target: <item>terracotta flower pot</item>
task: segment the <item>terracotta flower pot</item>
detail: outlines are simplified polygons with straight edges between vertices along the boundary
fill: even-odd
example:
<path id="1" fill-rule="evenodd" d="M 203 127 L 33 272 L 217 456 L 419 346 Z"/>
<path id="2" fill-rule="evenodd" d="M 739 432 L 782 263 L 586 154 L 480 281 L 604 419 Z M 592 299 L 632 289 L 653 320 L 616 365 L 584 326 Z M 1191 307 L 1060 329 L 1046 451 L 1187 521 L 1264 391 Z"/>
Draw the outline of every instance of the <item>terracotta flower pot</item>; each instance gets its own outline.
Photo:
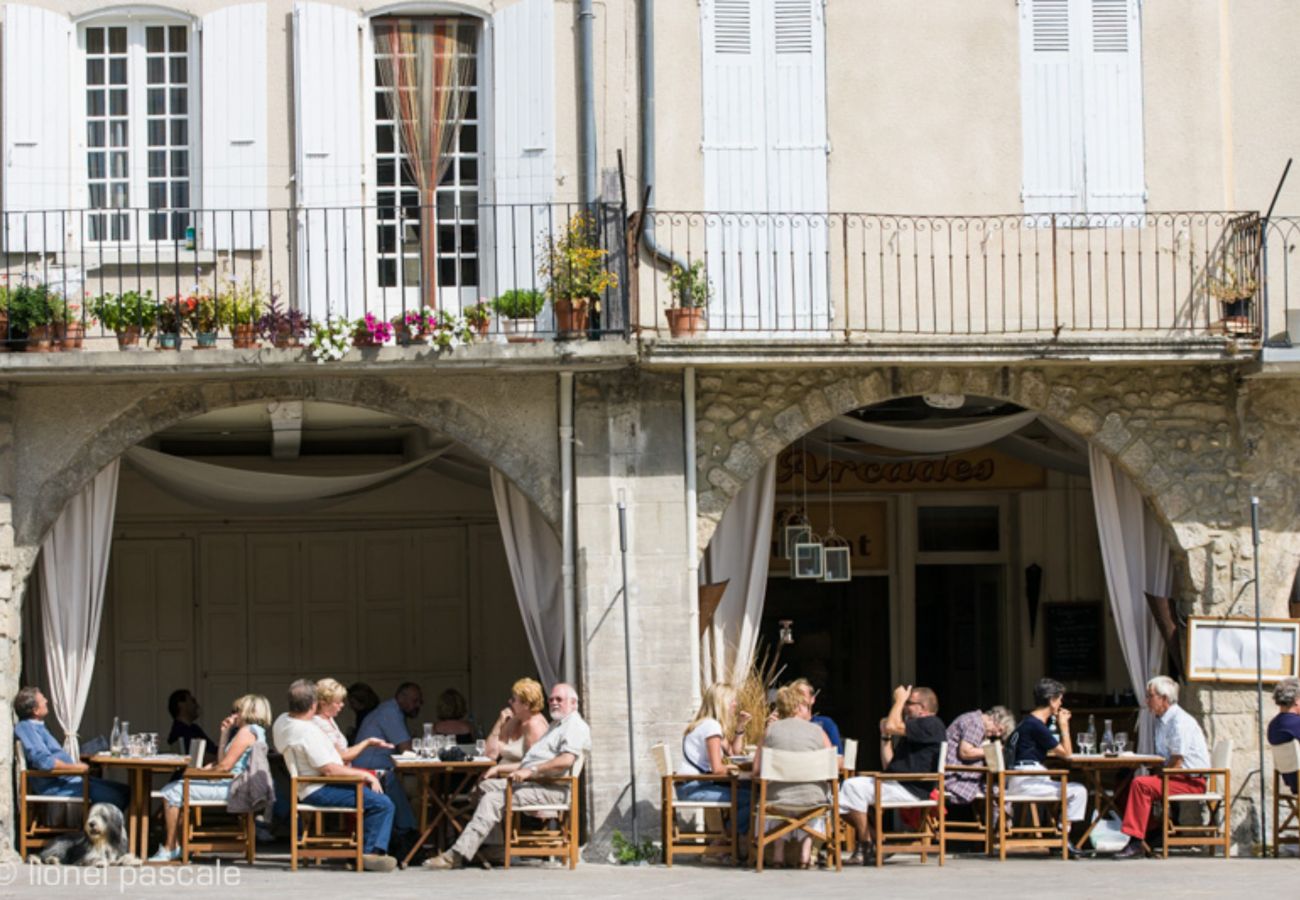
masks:
<path id="1" fill-rule="evenodd" d="M 559 298 L 554 301 L 554 309 L 556 321 L 556 329 L 559 336 L 570 336 L 575 337 L 582 336 L 588 330 L 589 311 L 590 301 L 585 298 Z"/>
<path id="2" fill-rule="evenodd" d="M 358 348 L 369 348 L 381 346 L 380 342 L 375 338 L 369 330 L 363 327 L 354 332 L 353 339 L 353 345 Z"/>
<path id="3" fill-rule="evenodd" d="M 673 307 L 665 310 L 671 336 L 675 338 L 686 337 L 693 337 L 707 328 L 703 314 L 703 309 L 698 307 L 687 307 L 681 308 Z"/>
<path id="4" fill-rule="evenodd" d="M 82 350 L 85 332 L 85 325 L 80 321 L 64 323 L 56 326 L 56 337 L 59 339 L 62 351 Z"/>
<path id="5" fill-rule="evenodd" d="M 413 329 L 408 326 L 400 326 L 395 329 L 396 342 L 400 346 L 423 345 L 428 344 L 427 337 L 423 332 Z"/>
<path id="6" fill-rule="evenodd" d="M 251 349 L 257 347 L 256 336 L 256 326 L 252 323 L 245 324 L 236 324 L 231 327 L 233 345 L 235 349 Z"/>
<path id="7" fill-rule="evenodd" d="M 8 343 L 9 337 L 9 319 L 7 309 L 0 309 L 0 352 L 9 352 L 9 347 Z"/>
<path id="8" fill-rule="evenodd" d="M 28 332 L 26 347 L 26 352 L 49 352 L 54 349 L 53 334 L 53 328 L 49 325 L 31 326 Z"/>
<path id="9" fill-rule="evenodd" d="M 120 350 L 133 350 L 138 349 L 141 333 L 141 327 L 138 325 L 130 325 L 116 331 L 116 336 L 118 344 Z"/>
<path id="10" fill-rule="evenodd" d="M 476 334 L 481 338 L 486 338 L 489 334 L 491 323 L 490 319 L 484 319 L 484 320 L 474 323 L 473 327 Z"/>

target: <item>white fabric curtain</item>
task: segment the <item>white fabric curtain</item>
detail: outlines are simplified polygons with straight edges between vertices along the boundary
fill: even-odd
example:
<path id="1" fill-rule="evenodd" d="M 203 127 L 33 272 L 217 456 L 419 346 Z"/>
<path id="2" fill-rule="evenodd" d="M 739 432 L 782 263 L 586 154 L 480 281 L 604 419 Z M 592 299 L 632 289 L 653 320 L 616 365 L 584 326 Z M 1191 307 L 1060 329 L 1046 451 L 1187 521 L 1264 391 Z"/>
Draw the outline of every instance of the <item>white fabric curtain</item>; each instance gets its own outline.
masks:
<path id="1" fill-rule="evenodd" d="M 757 642 L 766 590 L 774 511 L 776 460 L 773 459 L 742 488 L 724 514 L 708 546 L 701 578 L 707 583 L 729 582 L 714 616 L 712 626 L 702 641 L 701 655 L 702 671 L 714 681 L 727 681 L 738 686 L 750 668 Z"/>
<path id="2" fill-rule="evenodd" d="M 346 476 L 306 476 L 243 470 L 170 455 L 139 447 L 128 449 L 124 455 L 131 464 L 158 486 L 199 505 L 224 511 L 269 512 L 303 512 L 324 507 L 399 479 L 432 462 L 451 448 L 452 444 L 448 443 L 408 463 L 376 473 Z"/>
<path id="3" fill-rule="evenodd" d="M 90 690 L 105 594 L 105 584 L 111 543 L 120 461 L 113 460 L 68 504 L 41 545 L 41 606 L 49 698 L 54 715 L 65 735 L 64 747 L 75 760 L 79 755 L 78 730 Z"/>
<path id="4" fill-rule="evenodd" d="M 561 680 L 565 652 L 563 623 L 562 558 L 561 543 L 542 514 L 526 495 L 494 467 L 491 471 L 491 484 L 509 567 L 526 632 L 541 679 L 547 689 Z"/>
<path id="5" fill-rule="evenodd" d="M 1165 657 L 1165 646 L 1147 606 L 1144 591 L 1168 597 L 1172 582 L 1171 550 L 1161 528 L 1132 481 L 1118 469 L 1104 453 L 1093 445 L 1089 450 L 1092 490 L 1103 564 L 1111 606 L 1117 626 L 1122 651 L 1136 697 L 1142 702 L 1146 680 L 1161 672 Z M 1148 753 L 1154 750 L 1154 722 L 1148 710 L 1142 708 L 1138 752 Z"/>
<path id="6" fill-rule="evenodd" d="M 984 446 L 1016 432 L 1038 419 L 1038 413 L 1027 411 L 970 423 L 937 427 L 898 426 L 863 422 L 850 416 L 840 416 L 826 426 L 833 432 L 881 447 L 913 453 L 953 453 Z"/>

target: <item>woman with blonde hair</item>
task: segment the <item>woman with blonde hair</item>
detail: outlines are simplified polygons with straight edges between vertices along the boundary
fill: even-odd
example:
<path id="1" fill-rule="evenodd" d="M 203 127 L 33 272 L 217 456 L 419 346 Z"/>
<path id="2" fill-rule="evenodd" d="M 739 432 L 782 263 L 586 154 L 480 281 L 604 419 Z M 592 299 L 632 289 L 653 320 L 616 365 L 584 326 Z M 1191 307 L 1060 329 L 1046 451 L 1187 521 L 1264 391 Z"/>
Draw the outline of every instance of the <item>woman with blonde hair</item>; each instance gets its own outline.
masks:
<path id="1" fill-rule="evenodd" d="M 219 762 L 207 764 L 204 769 L 225 771 L 231 777 L 212 781 L 191 781 L 189 788 L 190 801 L 224 801 L 228 798 L 232 779 L 247 768 L 255 743 L 266 743 L 266 729 L 271 726 L 272 713 L 270 703 L 264 696 L 249 694 L 234 700 L 231 713 L 221 724 Z M 183 795 L 183 781 L 177 780 L 166 784 L 160 792 L 163 799 L 166 830 L 165 842 L 150 859 L 152 863 L 178 860 L 181 854 L 177 835 Z"/>
<path id="2" fill-rule="evenodd" d="M 730 771 L 724 757 L 743 753 L 745 730 L 752 716 L 746 711 L 737 711 L 737 691 L 731 684 L 715 683 L 705 690 L 701 707 L 686 729 L 682 744 L 683 765 L 678 774 L 691 775 L 727 775 Z M 731 785 L 713 781 L 702 780 L 683 782 L 677 788 L 678 799 L 684 801 L 728 801 L 731 797 Z M 736 824 L 738 835 L 747 833 L 750 814 L 750 782 L 738 783 L 736 800 L 738 820 Z"/>
<path id="3" fill-rule="evenodd" d="M 812 710 L 809 698 L 798 685 L 789 685 L 776 692 L 776 721 L 770 723 L 754 761 L 755 772 L 761 771 L 761 754 L 765 748 L 783 751 L 813 751 L 833 746 L 826 732 L 811 722 Z M 767 805 L 798 809 L 818 806 L 829 802 L 829 790 L 824 783 L 783 782 L 771 786 L 766 795 Z M 781 866 L 787 842 L 796 838 L 800 839 L 800 868 L 810 868 L 812 864 L 812 837 L 801 829 L 774 844 L 775 866 Z M 820 818 L 808 824 L 813 828 L 825 832 L 825 820 Z M 768 823 L 770 829 L 780 823 Z"/>
<path id="4" fill-rule="evenodd" d="M 338 751 L 344 763 L 349 764 L 369 747 L 374 746 L 392 750 L 392 744 L 378 737 L 371 737 L 349 746 L 346 738 L 335 721 L 338 714 L 346 704 L 348 691 L 341 683 L 331 678 L 322 678 L 316 682 L 317 710 L 312 722 L 322 729 Z"/>
<path id="5" fill-rule="evenodd" d="M 544 736 L 549 726 L 543 711 L 546 702 L 540 683 L 531 678 L 521 678 L 514 683 L 506 706 L 501 711 L 486 740 L 485 755 L 499 764 L 494 768 L 497 775 L 514 769 L 531 746 Z"/>

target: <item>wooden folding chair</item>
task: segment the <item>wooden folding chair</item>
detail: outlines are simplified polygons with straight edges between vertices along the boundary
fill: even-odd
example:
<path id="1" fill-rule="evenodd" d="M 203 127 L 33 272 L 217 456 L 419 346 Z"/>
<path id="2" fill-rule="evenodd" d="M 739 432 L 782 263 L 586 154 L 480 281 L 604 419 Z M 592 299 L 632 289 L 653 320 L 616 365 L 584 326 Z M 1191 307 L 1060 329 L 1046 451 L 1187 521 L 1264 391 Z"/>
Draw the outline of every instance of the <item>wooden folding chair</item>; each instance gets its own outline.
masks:
<path id="1" fill-rule="evenodd" d="M 291 870 L 296 870 L 300 858 L 320 860 L 330 859 L 348 859 L 353 861 L 356 871 L 362 871 L 364 839 L 364 780 L 359 776 L 299 776 L 297 755 L 300 748 L 290 745 L 282 755 L 290 775 L 290 788 Z M 299 800 L 299 786 L 311 784 L 324 785 L 347 785 L 355 787 L 355 806 L 349 807 L 319 806 L 310 803 L 310 794 L 305 802 Z M 342 813 L 354 815 L 354 827 L 350 833 L 327 834 L 324 829 L 325 813 Z M 302 813 L 308 814 L 304 822 L 299 820 Z"/>
<path id="2" fill-rule="evenodd" d="M 841 763 L 841 779 L 852 777 L 855 773 L 859 742 L 854 739 L 845 738 L 844 743 L 844 750 Z M 839 835 L 840 851 L 842 856 L 851 856 L 856 850 L 856 830 L 851 823 L 841 817 L 839 829 Z"/>
<path id="3" fill-rule="evenodd" d="M 255 862 L 256 843 L 254 814 L 250 813 L 235 814 L 227 812 L 225 800 L 202 801 L 191 799 L 190 788 L 193 782 L 214 781 L 233 778 L 229 771 L 201 768 L 206 744 L 205 739 L 196 739 L 191 742 L 191 765 L 182 775 L 181 837 L 181 862 L 188 865 L 191 854 L 217 852 L 241 852 L 250 865 Z M 205 809 L 223 816 L 228 820 L 213 825 L 202 822 Z"/>
<path id="4" fill-rule="evenodd" d="M 901 773 L 879 772 L 869 773 L 874 780 L 875 794 L 873 804 L 876 866 L 881 867 L 886 853 L 919 852 L 922 864 L 926 863 L 937 838 L 939 866 L 944 866 L 946 852 L 946 811 L 943 803 L 927 797 L 917 797 L 907 800 L 886 801 L 882 799 L 882 787 L 885 782 L 905 783 L 909 782 L 932 783 L 937 784 L 937 795 L 940 799 L 944 795 L 947 741 L 939 745 L 937 772 L 931 773 Z M 884 830 L 885 811 L 899 811 L 916 810 L 921 812 L 920 830 L 891 832 Z"/>
<path id="5" fill-rule="evenodd" d="M 1161 771 L 1162 789 L 1163 836 L 1162 858 L 1168 858 L 1170 846 L 1207 846 L 1212 856 L 1215 848 L 1222 848 L 1225 860 L 1231 856 L 1230 771 L 1233 742 L 1229 739 L 1217 741 L 1211 755 L 1211 767 L 1204 769 L 1165 769 Z M 1176 822 L 1173 813 L 1177 807 L 1170 804 L 1205 803 L 1209 813 L 1209 823 L 1205 824 L 1181 825 Z M 1203 776 L 1207 779 L 1205 792 L 1169 794 L 1169 781 L 1172 776 Z M 1215 823 L 1221 814 L 1221 823 Z"/>
<path id="6" fill-rule="evenodd" d="M 1300 773 L 1300 741 L 1292 739 L 1289 743 L 1271 746 L 1274 768 L 1273 813 L 1274 830 L 1273 837 L 1273 856 L 1279 857 L 1280 843 L 1295 844 L 1300 848 L 1300 797 L 1283 780 L 1283 775 Z"/>
<path id="7" fill-rule="evenodd" d="M 671 749 L 665 744 L 659 742 L 650 749 L 661 779 L 661 810 L 664 860 L 667 867 L 672 867 L 675 855 L 694 855 L 723 854 L 718 845 L 725 840 L 733 861 L 738 861 L 739 849 L 737 794 L 737 779 L 732 775 L 697 774 L 683 775 L 674 774 Z M 726 801 L 677 800 L 675 785 L 688 782 L 708 782 L 726 785 L 730 791 L 730 799 Z M 704 817 L 704 830 L 683 831 L 678 827 L 677 813 Z M 716 816 L 717 828 L 713 827 L 711 821 Z"/>
<path id="8" fill-rule="evenodd" d="M 808 751 L 783 751 L 765 747 L 761 751 L 760 771 L 755 781 L 754 814 L 751 825 L 751 845 L 754 849 L 756 870 L 762 872 L 765 847 L 800 829 L 827 844 L 837 871 L 842 869 L 838 792 L 839 760 L 834 747 Z M 774 783 L 820 783 L 828 784 L 829 802 L 805 808 L 794 808 L 768 802 L 767 797 L 768 785 Z M 827 821 L 822 830 L 812 827 L 814 820 L 825 817 Z M 769 834 L 766 829 L 769 820 L 777 822 L 779 826 Z"/>
<path id="9" fill-rule="evenodd" d="M 944 797 L 946 804 L 969 809 L 973 819 L 969 820 L 951 818 L 951 809 L 946 810 L 945 825 L 947 842 L 974 843 L 982 845 L 983 852 L 987 855 L 993 851 L 993 807 L 991 796 L 993 789 L 993 774 L 987 766 L 945 765 L 945 792 Z M 958 800 L 950 793 L 950 783 L 947 776 L 953 773 L 964 773 L 978 776 L 983 783 L 979 791 L 970 801 Z"/>
<path id="10" fill-rule="evenodd" d="M 32 770 L 27 767 L 25 752 L 21 740 L 15 739 L 14 760 L 19 813 L 18 846 L 20 857 L 26 861 L 29 851 L 41 849 L 60 835 L 81 832 L 89 806 L 89 770 L 80 772 L 82 793 L 76 796 L 60 796 L 40 794 L 31 789 L 30 779 L 55 778 L 79 774 L 73 771 Z M 42 816 L 57 809 L 68 811 L 79 809 L 82 815 L 70 825 L 48 825 L 41 821 Z"/>
<path id="11" fill-rule="evenodd" d="M 569 869 L 576 868 L 579 852 L 580 803 L 578 786 L 586 755 L 578 757 L 568 775 L 532 779 L 527 785 L 557 785 L 567 788 L 568 800 L 563 802 L 518 805 L 514 799 L 514 782 L 507 778 L 503 820 L 504 842 L 504 868 L 510 868 L 513 857 L 561 857 L 567 859 Z M 522 828 L 525 816 L 542 822 L 537 828 Z"/>
<path id="12" fill-rule="evenodd" d="M 991 839 L 996 845 L 999 859 L 1005 862 L 1008 850 L 1042 849 L 1060 851 L 1062 859 L 1069 859 L 1068 771 L 1040 769 L 1007 770 L 1001 743 L 992 742 L 984 746 L 986 767 L 990 773 L 991 813 L 996 816 L 997 824 Z M 1059 795 L 1026 794 L 1015 790 L 1016 779 L 1045 777 L 1059 782 Z M 1056 815 L 1044 821 L 1038 812 L 1042 806 L 1055 807 Z M 1031 821 L 1017 825 L 1015 819 L 1018 808 L 1027 813 Z"/>

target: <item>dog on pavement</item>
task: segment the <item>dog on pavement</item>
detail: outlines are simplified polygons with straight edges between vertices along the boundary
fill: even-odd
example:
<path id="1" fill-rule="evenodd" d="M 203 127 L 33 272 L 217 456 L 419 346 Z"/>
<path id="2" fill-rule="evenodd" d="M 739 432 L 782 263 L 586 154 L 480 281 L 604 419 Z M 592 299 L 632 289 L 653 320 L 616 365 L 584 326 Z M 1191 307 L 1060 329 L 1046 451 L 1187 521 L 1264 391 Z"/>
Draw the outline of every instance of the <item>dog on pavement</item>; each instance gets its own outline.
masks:
<path id="1" fill-rule="evenodd" d="M 107 803 L 97 803 L 90 808 L 82 833 L 65 835 L 56 839 L 42 851 L 37 861 L 44 864 L 88 866 L 115 866 L 140 865 L 142 861 L 128 852 L 129 846 L 123 814 L 117 807 Z"/>

